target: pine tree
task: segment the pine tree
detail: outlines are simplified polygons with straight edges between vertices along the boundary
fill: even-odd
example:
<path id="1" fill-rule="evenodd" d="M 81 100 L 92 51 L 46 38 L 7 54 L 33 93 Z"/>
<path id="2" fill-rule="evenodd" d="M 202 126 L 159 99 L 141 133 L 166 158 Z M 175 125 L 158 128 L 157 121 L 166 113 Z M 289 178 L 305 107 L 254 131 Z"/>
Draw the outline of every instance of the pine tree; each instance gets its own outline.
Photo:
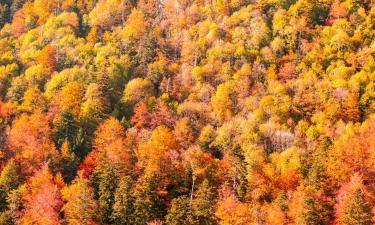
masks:
<path id="1" fill-rule="evenodd" d="M 319 215 L 318 202 L 311 196 L 307 196 L 304 201 L 304 207 L 305 207 L 302 217 L 303 224 L 310 225 L 319 225 L 324 224 Z"/>
<path id="2" fill-rule="evenodd" d="M 203 225 L 215 224 L 215 214 L 214 216 L 215 208 L 215 197 L 214 193 L 207 180 L 205 180 L 200 186 L 196 192 L 195 196 L 192 202 L 193 212 L 194 216 L 198 222 L 198 224 Z"/>
<path id="3" fill-rule="evenodd" d="M 123 178 L 122 178 L 117 189 L 116 190 L 114 195 L 115 201 L 113 207 L 113 211 L 111 216 L 111 220 L 112 218 L 114 224 L 118 225 L 127 224 L 131 224 L 132 220 L 133 206 L 133 202 L 134 200 L 131 195 L 132 181 L 131 177 L 127 176 Z"/>
<path id="4" fill-rule="evenodd" d="M 154 178 L 146 177 L 141 179 L 135 188 L 134 193 L 133 191 L 132 197 L 135 199 L 134 204 L 133 223 L 137 225 L 141 225 L 146 224 L 151 221 L 162 218 L 162 216 L 164 209 L 164 205 L 161 204 L 160 199 L 156 192 L 156 185 L 157 183 Z"/>
<path id="5" fill-rule="evenodd" d="M 0 211 L 3 211 L 7 206 L 6 198 L 9 192 L 15 189 L 16 189 L 19 184 L 19 177 L 16 168 L 14 160 L 10 160 L 7 164 L 3 169 L 0 176 Z"/>
<path id="6" fill-rule="evenodd" d="M 115 201 L 115 196 L 114 196 L 117 186 L 118 180 L 115 170 L 109 165 L 106 166 L 102 166 L 98 167 L 101 168 L 95 173 L 97 173 L 98 181 L 98 187 L 99 201 L 100 209 L 103 215 L 103 221 L 106 223 L 111 223 L 111 215 L 113 210 L 113 206 Z"/>
<path id="7" fill-rule="evenodd" d="M 74 225 L 78 224 L 85 225 L 94 225 L 101 220 L 98 214 L 99 211 L 98 208 L 98 203 L 95 201 L 94 196 L 93 189 L 89 186 L 89 182 L 80 178 L 71 185 L 63 190 L 63 197 L 66 202 L 63 208 L 63 211 L 65 216 L 65 220 L 68 225 Z"/>
<path id="8" fill-rule="evenodd" d="M 181 196 L 172 200 L 172 205 L 166 217 L 166 224 L 169 225 L 189 225 L 200 224 L 195 219 L 193 214 L 192 207 L 190 199 L 186 196 Z"/>
<path id="9" fill-rule="evenodd" d="M 369 225 L 373 224 L 371 208 L 369 206 L 368 202 L 366 202 L 364 194 L 360 188 L 356 188 L 354 192 L 350 194 L 344 199 L 342 207 L 342 213 L 343 214 L 339 215 L 338 221 L 343 225 Z"/>

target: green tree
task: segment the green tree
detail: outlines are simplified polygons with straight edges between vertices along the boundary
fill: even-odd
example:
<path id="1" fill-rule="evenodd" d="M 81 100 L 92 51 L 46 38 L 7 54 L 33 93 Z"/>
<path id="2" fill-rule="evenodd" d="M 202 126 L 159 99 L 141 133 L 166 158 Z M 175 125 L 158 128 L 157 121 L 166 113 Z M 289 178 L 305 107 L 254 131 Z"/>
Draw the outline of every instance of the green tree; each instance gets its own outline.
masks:
<path id="1" fill-rule="evenodd" d="M 346 225 L 369 225 L 373 224 L 372 217 L 372 213 L 368 203 L 365 199 L 364 194 L 361 190 L 360 188 L 356 188 L 353 193 L 346 197 L 343 203 L 342 207 L 342 215 L 339 216 L 338 220 L 341 224 Z"/>
<path id="2" fill-rule="evenodd" d="M 136 184 L 133 194 L 132 192 L 132 197 L 135 199 L 134 204 L 133 223 L 137 225 L 147 224 L 149 222 L 157 219 L 161 219 L 165 208 L 156 192 L 156 186 L 157 182 L 151 177 L 142 177 L 140 181 Z"/>
<path id="3" fill-rule="evenodd" d="M 203 225 L 216 224 L 215 213 L 215 196 L 212 188 L 207 180 L 205 180 L 199 187 L 195 194 L 194 198 L 191 204 L 192 204 L 193 211 L 194 217 L 197 221 L 197 224 Z"/>
<path id="4" fill-rule="evenodd" d="M 94 198 L 94 194 L 93 189 L 89 185 L 89 181 L 80 178 L 71 185 L 63 189 L 62 194 L 63 192 L 63 197 L 66 202 L 63 208 L 63 210 L 67 224 L 72 225 L 80 224 L 84 225 L 88 225 L 97 224 L 100 220 L 98 213 L 98 204 Z"/>
<path id="5" fill-rule="evenodd" d="M 194 217 L 193 213 L 190 199 L 186 196 L 181 196 L 172 200 L 172 205 L 168 212 L 167 216 L 166 217 L 166 224 L 169 225 L 189 225 L 198 224 Z"/>
<path id="6" fill-rule="evenodd" d="M 132 216 L 133 212 L 133 204 L 134 200 L 131 194 L 132 188 L 132 184 L 133 180 L 130 176 L 126 176 L 126 177 L 121 178 L 120 182 L 114 194 L 115 201 L 113 207 L 113 211 L 111 216 L 111 220 L 112 218 L 114 224 L 119 225 L 126 224 L 130 224 L 133 220 Z"/>
<path id="7" fill-rule="evenodd" d="M 8 205 L 6 199 L 9 193 L 13 190 L 17 188 L 20 182 L 20 180 L 17 172 L 16 167 L 14 160 L 10 160 L 3 169 L 0 176 L 0 211 L 4 211 L 6 209 Z"/>

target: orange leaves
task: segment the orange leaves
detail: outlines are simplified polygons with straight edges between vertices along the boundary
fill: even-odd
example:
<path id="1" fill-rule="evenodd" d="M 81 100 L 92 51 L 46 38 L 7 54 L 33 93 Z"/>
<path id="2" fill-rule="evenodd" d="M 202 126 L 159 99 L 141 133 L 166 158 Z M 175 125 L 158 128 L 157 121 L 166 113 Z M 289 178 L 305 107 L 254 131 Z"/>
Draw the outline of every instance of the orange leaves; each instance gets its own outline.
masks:
<path id="1" fill-rule="evenodd" d="M 219 160 L 213 158 L 213 157 L 210 153 L 204 152 L 198 147 L 197 146 L 193 146 L 184 152 L 183 157 L 184 155 L 184 160 L 187 164 L 186 166 L 192 170 L 193 180 L 197 179 L 198 183 L 205 179 L 207 179 L 212 183 L 219 183 L 223 180 L 219 173 Z"/>
<path id="2" fill-rule="evenodd" d="M 295 65 L 292 63 L 286 63 L 282 65 L 279 71 L 279 72 L 278 76 L 280 80 L 285 81 L 295 78 L 297 75 L 296 71 L 295 70 Z"/>
<path id="3" fill-rule="evenodd" d="M 89 178 L 95 169 L 95 168 L 97 164 L 98 151 L 97 150 L 93 150 L 87 155 L 79 167 L 78 171 L 80 171 L 77 173 L 81 173 L 83 178 Z"/>
<path id="4" fill-rule="evenodd" d="M 56 52 L 55 48 L 50 45 L 46 45 L 41 51 L 38 56 L 38 63 L 44 66 L 44 67 L 48 72 L 50 74 L 54 71 L 57 63 L 56 56 Z"/>
<path id="5" fill-rule="evenodd" d="M 358 120 L 360 117 L 360 113 L 358 103 L 358 99 L 356 95 L 351 93 L 346 96 L 346 98 L 341 102 L 340 103 L 340 107 L 337 113 L 337 116 L 347 122 L 352 121 L 358 121 Z"/>
<path id="6" fill-rule="evenodd" d="M 13 18 L 12 25 L 12 32 L 15 37 L 19 37 L 20 36 L 26 32 L 25 22 L 25 18 L 24 14 L 23 9 L 19 9 L 15 14 Z"/>
<path id="7" fill-rule="evenodd" d="M 251 204 L 243 203 L 234 198 L 230 197 L 226 197 L 218 202 L 217 207 L 216 213 L 214 214 L 218 217 L 219 221 L 219 224 L 224 225 L 236 225 L 251 224 L 253 221 L 253 213 L 251 208 Z"/>
<path id="8" fill-rule="evenodd" d="M 158 173 L 156 174 L 164 173 L 172 169 L 171 167 L 175 162 L 171 161 L 174 154 L 172 153 L 179 153 L 175 151 L 177 151 L 179 147 L 176 141 L 168 129 L 164 126 L 160 126 L 155 129 L 152 133 L 150 138 L 144 143 L 140 144 L 140 145 L 136 153 L 138 157 L 140 164 L 144 166 L 147 172 L 151 173 Z"/>
<path id="9" fill-rule="evenodd" d="M 4 122 L 8 123 L 12 120 L 10 119 L 15 115 L 16 111 L 16 105 L 12 103 L 8 102 L 6 103 L 0 102 L 0 114 L 1 122 L 4 123 Z"/>
<path id="10" fill-rule="evenodd" d="M 24 114 L 19 118 L 15 122 L 9 133 L 8 139 L 9 143 L 9 147 L 16 158 L 18 158 L 23 166 L 23 172 L 27 174 L 35 170 L 40 168 L 42 164 L 47 162 L 50 156 L 56 156 L 56 151 L 53 143 L 51 139 L 52 131 L 48 123 L 46 116 L 40 113 L 37 113 L 30 116 Z"/>
<path id="11" fill-rule="evenodd" d="M 110 163 L 116 167 L 120 172 L 128 171 L 132 166 L 130 153 L 126 145 L 125 140 L 125 130 L 119 122 L 114 118 L 109 118 L 100 125 L 97 129 L 95 133 L 94 146 L 100 154 L 104 156 L 106 162 Z"/>
<path id="12" fill-rule="evenodd" d="M 19 224 L 26 225 L 30 224 L 43 225 L 60 225 L 60 211 L 63 204 L 60 192 L 59 187 L 54 181 L 53 176 L 49 172 L 46 164 L 42 169 L 35 174 L 30 180 L 27 185 L 26 191 L 23 197 L 25 208 L 24 214 Z"/>
<path id="13" fill-rule="evenodd" d="M 375 171 L 375 160 L 374 162 L 375 154 L 375 119 L 370 119 L 359 128 L 355 128 L 350 125 L 347 126 L 345 132 L 342 136 L 336 143 L 329 153 L 328 168 L 328 172 L 336 179 L 340 182 L 348 180 L 350 176 L 357 172 L 361 173 L 365 179 L 369 179 L 372 180 L 372 175 Z"/>

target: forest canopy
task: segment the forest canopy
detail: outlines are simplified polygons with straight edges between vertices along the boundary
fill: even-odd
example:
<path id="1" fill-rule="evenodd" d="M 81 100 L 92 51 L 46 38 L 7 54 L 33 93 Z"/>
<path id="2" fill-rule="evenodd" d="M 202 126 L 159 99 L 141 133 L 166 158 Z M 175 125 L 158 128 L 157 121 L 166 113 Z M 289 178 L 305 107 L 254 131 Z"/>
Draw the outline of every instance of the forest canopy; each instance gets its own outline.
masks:
<path id="1" fill-rule="evenodd" d="M 0 225 L 147 225 L 249 225 L 253 224 L 280 225 L 375 225 L 375 3 L 371 0 L 60 0 L 2 0 L 0 7 Z"/>

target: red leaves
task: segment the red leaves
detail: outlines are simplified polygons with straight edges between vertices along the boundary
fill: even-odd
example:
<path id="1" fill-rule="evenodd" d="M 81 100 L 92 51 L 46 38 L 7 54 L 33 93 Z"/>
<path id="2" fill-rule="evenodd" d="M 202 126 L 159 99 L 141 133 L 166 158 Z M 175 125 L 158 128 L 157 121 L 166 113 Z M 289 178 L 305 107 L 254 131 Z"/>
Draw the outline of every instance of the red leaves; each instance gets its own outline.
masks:
<path id="1" fill-rule="evenodd" d="M 93 150 L 86 156 L 84 160 L 79 167 L 79 169 L 78 169 L 82 175 L 83 178 L 89 178 L 93 172 L 96 166 L 97 162 L 98 151 L 97 150 Z"/>
<path id="2" fill-rule="evenodd" d="M 131 119 L 131 124 L 135 126 L 137 128 L 143 128 L 152 130 L 158 126 L 160 125 L 164 125 L 170 128 L 172 128 L 176 119 L 172 112 L 171 111 L 166 104 L 162 101 L 158 101 L 155 105 L 150 111 L 147 106 L 147 105 L 143 102 L 138 103 L 135 107 L 134 112 L 134 114 Z"/>

